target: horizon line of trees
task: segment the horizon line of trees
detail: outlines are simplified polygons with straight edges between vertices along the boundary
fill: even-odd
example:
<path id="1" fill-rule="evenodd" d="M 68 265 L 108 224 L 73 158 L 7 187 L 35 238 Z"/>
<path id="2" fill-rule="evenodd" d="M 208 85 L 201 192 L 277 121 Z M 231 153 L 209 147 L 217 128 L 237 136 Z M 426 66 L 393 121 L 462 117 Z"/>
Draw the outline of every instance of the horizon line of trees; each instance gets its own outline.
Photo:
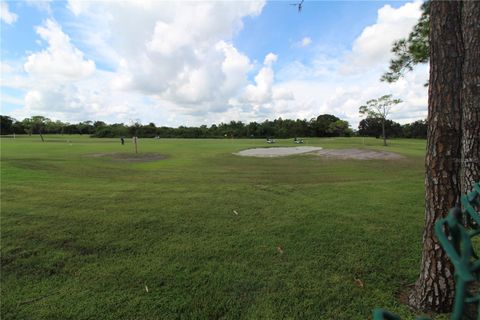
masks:
<path id="1" fill-rule="evenodd" d="M 247 124 L 240 121 L 231 121 L 227 123 L 214 124 L 210 126 L 204 125 L 197 127 L 182 126 L 175 128 L 163 126 L 158 127 L 153 123 L 142 125 L 139 121 L 129 125 L 122 123 L 108 124 L 102 121 L 85 121 L 74 124 L 60 121 L 54 121 L 42 116 L 35 116 L 18 121 L 8 116 L 0 115 L 0 135 L 23 134 L 72 134 L 89 135 L 93 137 L 106 138 L 133 137 L 148 138 L 158 137 L 163 138 L 275 138 L 310 137 L 368 136 L 378 138 L 382 136 L 382 118 L 368 117 L 360 121 L 358 130 L 354 131 L 350 128 L 349 123 L 333 115 L 324 114 L 310 120 L 302 119 L 293 120 L 280 118 L 273 120 L 266 120 L 262 122 L 251 122 Z M 419 120 L 412 123 L 402 125 L 391 120 L 385 120 L 385 130 L 387 138 L 426 138 L 427 132 L 427 124 L 425 120 Z"/>

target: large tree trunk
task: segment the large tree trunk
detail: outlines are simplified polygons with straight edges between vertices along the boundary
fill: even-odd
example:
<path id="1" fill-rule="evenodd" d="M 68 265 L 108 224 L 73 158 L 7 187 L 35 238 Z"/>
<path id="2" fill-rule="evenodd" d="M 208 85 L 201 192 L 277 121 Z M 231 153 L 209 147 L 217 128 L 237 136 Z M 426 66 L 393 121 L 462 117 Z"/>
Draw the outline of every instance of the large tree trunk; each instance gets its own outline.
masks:
<path id="1" fill-rule="evenodd" d="M 434 223 L 448 213 L 449 209 L 457 204 L 460 191 L 459 171 L 460 167 L 461 133 L 461 115 L 460 100 L 462 80 L 463 46 L 462 41 L 461 18 L 462 2 L 455 2 L 431 1 L 430 6 L 430 67 L 427 144 L 425 188 L 425 222 L 420 275 L 409 298 L 409 304 L 418 309 L 445 312 L 451 310 L 454 294 L 453 267 L 434 234 Z"/>
<path id="2" fill-rule="evenodd" d="M 462 31 L 465 53 L 464 53 L 463 76 L 462 101 L 462 144 L 461 159 L 462 163 L 461 178 L 461 193 L 465 194 L 471 191 L 474 183 L 480 180 L 480 20 L 480 2 L 476 1 L 467 1 L 463 3 L 462 26 Z"/>

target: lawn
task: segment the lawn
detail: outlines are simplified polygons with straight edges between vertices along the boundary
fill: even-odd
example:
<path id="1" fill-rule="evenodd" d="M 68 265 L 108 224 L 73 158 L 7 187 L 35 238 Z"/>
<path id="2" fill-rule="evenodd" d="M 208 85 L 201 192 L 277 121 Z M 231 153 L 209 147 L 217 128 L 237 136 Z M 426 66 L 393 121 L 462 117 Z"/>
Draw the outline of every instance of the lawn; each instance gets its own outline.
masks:
<path id="1" fill-rule="evenodd" d="M 130 140 L 122 147 L 118 139 L 98 139 L 76 136 L 47 136 L 45 144 L 37 137 L 1 138 L 1 319 L 368 319 L 373 308 L 382 306 L 408 319 L 414 316 L 397 299 L 399 290 L 415 281 L 419 266 L 423 221 L 425 140 L 392 140 L 390 146 L 383 148 L 381 139 L 343 138 L 306 139 L 307 145 L 328 148 L 367 148 L 397 152 L 406 156 L 404 160 L 386 161 L 333 160 L 311 155 L 301 155 L 271 159 L 239 157 L 231 153 L 247 148 L 267 146 L 264 140 L 248 140 L 140 139 L 140 152 L 157 152 L 167 156 L 164 160 L 141 163 L 118 161 L 92 154 L 134 151 Z M 279 140 L 275 146 L 293 146 L 292 140 Z"/>

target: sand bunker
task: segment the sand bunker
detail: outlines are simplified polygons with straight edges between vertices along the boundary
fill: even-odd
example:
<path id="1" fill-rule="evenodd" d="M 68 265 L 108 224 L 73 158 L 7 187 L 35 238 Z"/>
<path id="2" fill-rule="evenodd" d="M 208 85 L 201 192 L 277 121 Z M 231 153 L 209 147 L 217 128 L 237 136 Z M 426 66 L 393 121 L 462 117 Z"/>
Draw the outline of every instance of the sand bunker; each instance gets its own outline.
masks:
<path id="1" fill-rule="evenodd" d="M 117 161 L 130 162 L 148 162 L 161 160 L 166 159 L 166 156 L 161 154 L 155 153 L 137 153 L 139 154 L 131 153 L 95 153 L 88 156 L 95 157 L 99 157 L 106 158 Z"/>
<path id="2" fill-rule="evenodd" d="M 369 160 L 395 160 L 404 159 L 405 157 L 399 154 L 383 151 L 379 151 L 364 149 L 357 149 L 354 148 L 350 149 L 331 149 L 325 150 L 325 149 L 315 152 L 316 155 L 318 155 L 329 158 L 342 159 Z"/>
<path id="3" fill-rule="evenodd" d="M 311 147 L 303 146 L 301 147 L 280 147 L 262 148 L 258 148 L 243 150 L 235 154 L 240 156 L 261 157 L 279 157 L 307 153 L 323 149 L 319 147 Z"/>

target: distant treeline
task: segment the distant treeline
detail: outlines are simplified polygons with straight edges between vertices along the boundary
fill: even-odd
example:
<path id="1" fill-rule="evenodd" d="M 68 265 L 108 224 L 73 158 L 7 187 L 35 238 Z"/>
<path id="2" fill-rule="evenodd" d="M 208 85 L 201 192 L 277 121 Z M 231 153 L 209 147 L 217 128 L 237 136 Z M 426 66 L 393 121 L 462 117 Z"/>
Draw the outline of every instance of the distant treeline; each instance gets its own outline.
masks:
<path id="1" fill-rule="evenodd" d="M 376 118 L 368 118 L 361 121 L 358 130 L 354 132 L 349 126 L 348 122 L 330 114 L 325 114 L 309 120 L 303 119 L 292 120 L 279 118 L 272 121 L 266 120 L 260 123 L 256 122 L 244 123 L 240 121 L 232 121 L 228 123 L 221 123 L 217 125 L 193 127 L 181 126 L 177 128 L 165 127 L 157 127 L 153 122 L 146 125 L 138 123 L 127 125 L 122 123 L 110 124 L 100 121 L 86 121 L 73 124 L 60 121 L 53 121 L 42 116 L 36 116 L 19 121 L 7 116 L 0 116 L 0 123 L 1 135 L 22 134 L 83 134 L 95 137 L 106 137 L 110 138 L 138 136 L 144 138 L 158 137 L 163 138 L 259 138 L 326 137 L 350 136 L 355 135 L 381 137 L 381 120 Z M 401 137 L 410 138 L 426 138 L 427 128 L 426 121 L 417 121 L 410 124 L 402 125 L 387 119 L 386 126 L 386 133 L 389 138 Z"/>
<path id="2" fill-rule="evenodd" d="M 427 139 L 427 120 L 418 120 L 414 122 L 402 125 L 398 123 L 391 120 L 386 120 L 385 124 L 386 136 L 389 138 L 412 138 Z M 382 130 L 381 119 L 377 118 L 367 118 L 360 121 L 356 135 L 363 136 L 368 136 L 380 138 L 382 135 Z"/>

